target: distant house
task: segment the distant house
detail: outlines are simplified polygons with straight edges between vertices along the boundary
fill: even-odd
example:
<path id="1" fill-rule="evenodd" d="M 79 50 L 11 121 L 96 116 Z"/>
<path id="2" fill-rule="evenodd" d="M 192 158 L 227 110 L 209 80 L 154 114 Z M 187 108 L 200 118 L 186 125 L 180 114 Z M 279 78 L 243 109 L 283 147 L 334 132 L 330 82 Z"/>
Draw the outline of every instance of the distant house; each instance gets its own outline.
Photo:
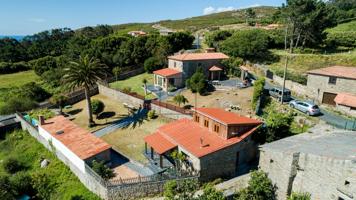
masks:
<path id="1" fill-rule="evenodd" d="M 308 77 L 307 86 L 310 91 L 314 94 L 314 98 L 319 102 L 332 105 L 336 104 L 334 100 L 338 93 L 347 93 L 351 94 L 356 95 L 356 67 L 334 66 L 330 67 L 324 68 L 308 71 Z"/>
<path id="2" fill-rule="evenodd" d="M 251 137 L 261 123 L 260 121 L 242 116 L 217 108 L 197 108 L 192 120 L 185 118 L 178 120 L 162 126 L 154 133 L 144 138 L 146 145 L 146 151 L 148 154 L 147 145 L 152 149 L 150 151 L 152 158 L 155 153 L 159 155 L 161 160 L 160 164 L 162 167 L 162 161 L 163 157 L 169 158 L 171 153 L 176 150 L 183 153 L 186 157 L 184 162 L 186 168 L 190 168 L 200 172 L 200 176 L 202 180 L 210 180 L 219 177 L 224 177 L 233 176 L 248 171 L 248 163 L 256 158 L 257 146 Z"/>
<path id="3" fill-rule="evenodd" d="M 166 29 L 159 29 L 159 32 L 161 36 L 167 36 L 171 34 L 177 32 L 175 31 L 170 29 L 164 28 Z"/>
<path id="4" fill-rule="evenodd" d="M 338 93 L 334 100 L 334 101 L 336 104 L 336 108 L 340 111 L 348 115 L 352 116 L 356 116 L 356 95 L 354 95 L 346 93 Z"/>
<path id="5" fill-rule="evenodd" d="M 136 37 L 142 36 L 146 36 L 148 34 L 146 32 L 142 31 L 131 31 L 127 33 L 130 35 Z"/>
<path id="6" fill-rule="evenodd" d="M 219 80 L 223 71 L 223 68 L 220 61 L 230 58 L 228 56 L 222 53 L 213 53 L 186 53 L 174 55 L 168 57 L 168 68 L 154 71 L 154 85 L 163 88 L 163 90 L 167 90 L 169 86 L 181 87 L 184 86 L 185 80 L 189 78 L 196 72 L 198 68 L 201 68 L 208 79 L 213 80 Z"/>
<path id="7" fill-rule="evenodd" d="M 311 199 L 317 199 L 324 200 L 328 199 L 343 200 L 350 200 L 355 199 L 356 195 L 356 132 L 337 131 L 331 132 L 323 132 L 326 130 L 318 130 L 311 133 L 305 133 L 283 139 L 260 146 L 260 153 L 259 168 L 266 172 L 272 181 L 277 187 L 277 191 L 278 199 L 286 199 L 288 194 L 292 192 L 307 192 L 311 194 Z"/>
<path id="8" fill-rule="evenodd" d="M 98 138 L 88 131 L 78 126 L 63 116 L 57 116 L 45 121 L 42 117 L 39 121 L 38 130 L 40 135 L 47 140 L 48 143 L 52 144 L 59 156 L 64 157 L 70 164 L 75 166 L 84 173 L 85 171 L 85 164 L 91 165 L 93 160 L 104 161 L 110 161 L 111 156 L 110 152 L 111 146 L 104 141 L 102 139 Z"/>

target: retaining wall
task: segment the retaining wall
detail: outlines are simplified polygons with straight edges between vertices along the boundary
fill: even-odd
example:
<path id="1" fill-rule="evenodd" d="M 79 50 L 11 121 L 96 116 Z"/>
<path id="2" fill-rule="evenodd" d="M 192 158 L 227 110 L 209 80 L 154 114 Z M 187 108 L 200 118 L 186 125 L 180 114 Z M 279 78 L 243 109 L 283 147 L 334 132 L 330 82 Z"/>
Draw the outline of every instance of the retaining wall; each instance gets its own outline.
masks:
<path id="1" fill-rule="evenodd" d="M 310 91 L 306 85 L 303 85 L 299 83 L 294 82 L 290 80 L 286 80 L 285 83 L 285 87 L 290 90 L 297 94 L 299 96 L 305 96 L 305 97 L 313 99 L 314 97 L 314 96 L 313 92 Z M 273 81 L 279 85 L 283 86 L 283 78 L 276 75 L 273 75 Z"/>

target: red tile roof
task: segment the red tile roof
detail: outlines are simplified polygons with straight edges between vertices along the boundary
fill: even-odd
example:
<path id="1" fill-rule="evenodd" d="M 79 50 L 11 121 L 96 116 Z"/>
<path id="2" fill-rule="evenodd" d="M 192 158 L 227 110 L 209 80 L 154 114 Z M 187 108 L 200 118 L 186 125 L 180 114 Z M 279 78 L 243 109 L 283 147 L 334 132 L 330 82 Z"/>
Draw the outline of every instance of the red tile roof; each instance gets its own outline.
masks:
<path id="1" fill-rule="evenodd" d="M 163 69 L 157 70 L 152 73 L 165 77 L 167 77 L 177 75 L 182 73 L 182 72 L 169 68 L 165 68 Z"/>
<path id="2" fill-rule="evenodd" d="M 333 67 L 329 67 L 313 70 L 306 72 L 309 74 L 323 75 L 328 76 L 332 76 L 345 78 L 356 79 L 356 67 L 337 66 L 331 66 Z"/>
<path id="3" fill-rule="evenodd" d="M 243 134 L 239 137 L 234 137 L 226 140 L 221 138 L 216 134 L 209 132 L 209 130 L 200 126 L 199 124 L 193 121 L 186 118 L 184 118 L 162 126 L 158 129 L 157 133 L 154 134 L 155 140 L 145 138 L 145 140 L 150 146 L 155 147 L 159 146 L 166 142 L 171 143 L 184 149 L 192 154 L 197 157 L 202 157 L 209 154 L 238 143 L 247 137 L 251 134 L 256 130 L 258 126 L 250 130 Z M 165 149 L 173 147 L 173 145 L 165 147 Z M 162 147 L 162 149 L 158 149 L 158 151 L 164 152 Z M 158 139 L 160 138 L 165 138 L 162 140 Z"/>
<path id="4" fill-rule="evenodd" d="M 213 66 L 208 70 L 211 71 L 222 71 L 222 68 L 221 68 L 217 66 Z"/>
<path id="5" fill-rule="evenodd" d="M 71 121 L 67 119 L 63 116 L 57 116 L 46 121 L 45 125 L 38 125 L 41 127 L 53 136 L 80 158 L 84 160 L 91 157 L 96 155 L 111 148 L 111 146 L 105 142 L 88 131 L 78 126 Z M 58 131 L 64 131 L 60 134 L 55 133 Z"/>
<path id="6" fill-rule="evenodd" d="M 230 58 L 228 56 L 222 53 L 218 53 L 214 52 L 215 53 L 185 53 L 172 56 L 169 56 L 168 59 L 170 59 L 182 61 L 199 60 L 213 60 L 226 59 Z"/>
<path id="7" fill-rule="evenodd" d="M 346 93 L 338 93 L 334 100 L 336 104 L 344 105 L 350 107 L 356 108 L 356 95 L 354 95 Z"/>
<path id="8" fill-rule="evenodd" d="M 254 124 L 258 125 L 262 123 L 261 122 L 255 119 L 250 118 L 239 115 L 235 113 L 229 112 L 219 108 L 197 108 L 196 111 L 201 114 L 227 125 L 234 124 Z"/>
<path id="9" fill-rule="evenodd" d="M 154 133 L 145 137 L 144 140 L 146 142 L 153 148 L 154 148 L 155 152 L 159 153 L 157 154 L 162 154 L 178 146 L 174 144 L 168 140 L 162 135 L 160 133 L 156 132 L 157 133 Z"/>

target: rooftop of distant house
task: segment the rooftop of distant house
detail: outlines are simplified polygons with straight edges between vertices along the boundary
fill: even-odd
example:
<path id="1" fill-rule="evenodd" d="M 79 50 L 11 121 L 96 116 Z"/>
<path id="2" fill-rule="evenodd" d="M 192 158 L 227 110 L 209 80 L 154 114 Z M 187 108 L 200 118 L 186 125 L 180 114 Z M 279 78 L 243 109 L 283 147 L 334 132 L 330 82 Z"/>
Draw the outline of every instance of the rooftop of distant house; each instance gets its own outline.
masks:
<path id="1" fill-rule="evenodd" d="M 329 67 L 312 70 L 307 72 L 308 74 L 312 74 L 328 76 L 332 76 L 336 77 L 352 79 L 356 79 L 356 65 L 355 67 L 339 66 L 333 66 Z"/>
<path id="2" fill-rule="evenodd" d="M 235 124 L 245 124 L 256 125 L 238 136 L 227 139 L 223 139 L 216 134 L 211 132 L 206 127 L 201 127 L 198 123 L 186 118 L 180 119 L 162 126 L 154 133 L 145 137 L 144 141 L 154 148 L 157 153 L 162 154 L 179 146 L 187 151 L 197 157 L 202 157 L 243 141 L 247 137 L 251 135 L 258 127 L 261 123 L 260 121 L 241 116 L 219 109 L 213 109 L 209 110 L 205 110 L 209 113 L 220 110 L 217 115 L 213 115 L 221 120 L 226 120 L 226 117 L 234 118 L 227 121 Z"/>
<path id="3" fill-rule="evenodd" d="M 163 69 L 157 70 L 152 73 L 165 77 L 167 77 L 177 75 L 182 73 L 182 72 L 169 68 L 165 68 Z"/>
<path id="4" fill-rule="evenodd" d="M 264 151 L 270 150 L 273 151 L 287 153 L 294 153 L 298 152 L 315 155 L 344 160 L 352 160 L 356 161 L 356 132 L 336 130 L 332 132 L 318 131 L 311 133 L 306 133 L 293 136 L 286 138 L 270 143 L 261 146 L 261 150 Z"/>
<path id="5" fill-rule="evenodd" d="M 184 53 L 171 56 L 168 57 L 168 59 L 176 60 L 181 61 L 187 61 L 204 60 L 215 60 L 228 59 L 229 57 L 223 53 L 217 52 L 214 52 L 210 53 Z"/>
<path id="6" fill-rule="evenodd" d="M 343 105 L 351 107 L 356 108 L 356 95 L 354 95 L 347 93 L 338 93 L 334 100 L 337 104 Z"/>
<path id="7" fill-rule="evenodd" d="M 61 115 L 52 118 L 45 121 L 45 124 L 39 126 L 42 128 L 53 136 L 80 158 L 84 160 L 94 156 L 98 154 L 111 148 L 111 146 L 101 139 L 95 136 L 87 130 L 80 127 L 68 119 Z"/>

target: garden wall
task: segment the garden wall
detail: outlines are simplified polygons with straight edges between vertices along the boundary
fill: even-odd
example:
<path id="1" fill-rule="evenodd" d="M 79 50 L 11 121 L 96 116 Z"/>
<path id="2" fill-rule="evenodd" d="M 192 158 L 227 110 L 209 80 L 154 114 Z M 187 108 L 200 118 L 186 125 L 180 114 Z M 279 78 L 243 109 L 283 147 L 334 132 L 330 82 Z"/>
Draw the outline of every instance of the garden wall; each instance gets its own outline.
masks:
<path id="1" fill-rule="evenodd" d="M 290 80 L 286 80 L 285 85 L 285 87 L 295 93 L 299 96 L 304 96 L 308 98 L 313 98 L 314 96 L 312 92 L 310 91 L 306 85 L 304 85 L 294 82 Z M 279 85 L 283 86 L 283 78 L 278 76 L 274 74 L 273 77 L 273 81 Z"/>
<path id="2" fill-rule="evenodd" d="M 99 93 L 112 99 L 135 106 L 136 107 L 142 106 L 144 102 L 143 98 L 135 97 L 135 96 L 124 93 L 118 90 L 113 89 L 106 86 L 104 84 L 98 83 L 98 87 Z M 174 110 L 174 108 L 171 109 L 166 107 L 168 106 L 164 103 L 159 104 L 155 100 L 155 103 L 151 103 L 151 109 L 155 110 L 158 114 L 161 114 L 166 117 L 173 119 L 187 118 L 191 118 L 191 115 L 187 114 L 184 114 L 178 111 Z"/>

